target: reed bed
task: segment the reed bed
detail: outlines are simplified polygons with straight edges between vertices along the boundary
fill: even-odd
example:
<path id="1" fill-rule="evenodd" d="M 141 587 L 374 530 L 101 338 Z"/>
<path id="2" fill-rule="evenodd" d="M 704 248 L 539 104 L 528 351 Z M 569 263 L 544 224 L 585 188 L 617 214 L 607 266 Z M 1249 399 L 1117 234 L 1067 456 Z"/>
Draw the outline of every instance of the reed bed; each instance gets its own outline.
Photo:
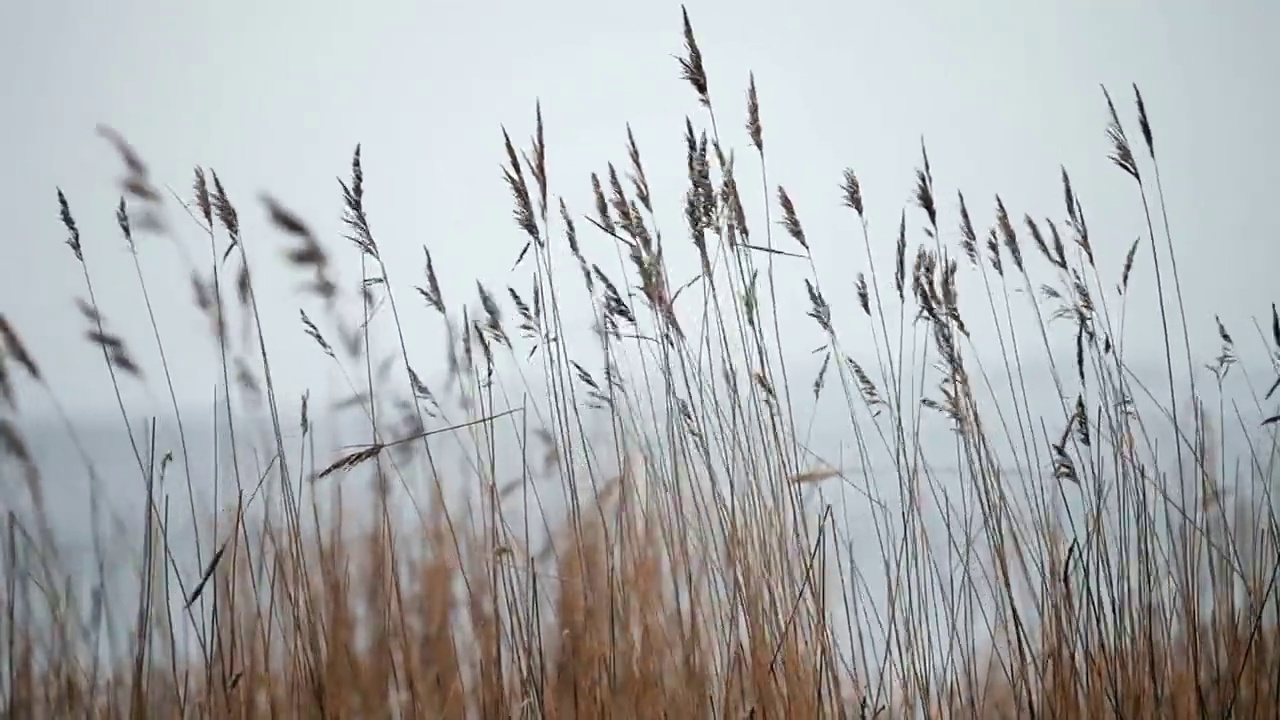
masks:
<path id="1" fill-rule="evenodd" d="M 861 267 L 821 269 L 800 211 L 825 199 L 794 197 L 767 172 L 763 97 L 751 78 L 740 109 L 708 77 L 688 13 L 683 14 L 679 75 L 692 96 L 685 137 L 688 185 L 678 197 L 649 185 L 638 139 L 628 130 L 623 156 L 564 197 L 547 184 L 554 153 L 537 108 L 527 145 L 501 137 L 517 261 L 509 288 L 477 286 L 468 298 L 445 296 L 428 246 L 420 274 L 386 264 L 369 214 L 359 146 L 340 186 L 344 237 L 331 243 L 276 198 L 239 199 L 212 169 L 196 168 L 187 199 L 160 189 L 140 154 L 117 132 L 101 129 L 126 168 L 116 225 L 135 257 L 158 235 L 184 246 L 196 317 L 206 324 L 219 367 L 212 433 L 203 438 L 172 387 L 174 355 L 155 319 L 146 273 L 136 265 L 142 307 L 104 308 L 96 300 L 93 238 L 82 238 L 68 196 L 56 194 L 69 257 L 84 280 L 81 333 L 108 368 L 145 496 L 115 542 L 105 530 L 117 471 L 96 467 L 67 411 L 65 442 L 82 456 L 95 541 L 74 558 L 49 506 L 69 501 L 37 463 L 20 411 L 33 396 L 62 409 L 56 382 L 0 315 L 0 467 L 9 483 L 0 590 L 0 693 L 7 717 L 251 718 L 266 717 L 1276 718 L 1280 713 L 1280 552 L 1274 500 L 1278 380 L 1254 374 L 1280 369 L 1280 320 L 1276 310 L 1240 345 L 1209 309 L 1185 306 L 1148 109 L 1134 86 L 1135 127 L 1103 90 L 1109 161 L 1129 178 L 1147 229 L 1116 268 L 1097 264 L 1084 206 L 1064 168 L 1048 177 L 1062 186 L 1063 208 L 1023 213 L 936 187 L 923 143 L 910 207 L 873 215 L 854 168 L 833 179 L 847 212 L 847 242 L 866 251 Z M 325 391 L 342 402 L 279 396 L 277 379 L 293 371 L 269 353 L 241 213 L 264 212 L 286 244 L 286 271 L 302 281 L 299 323 L 333 371 Z M 1124 330 L 1136 322 L 1161 328 L 1161 373 L 1137 372 Z M 172 416 L 140 421 L 120 390 L 133 383 L 151 387 Z M 850 461 L 818 457 L 806 444 L 815 421 L 844 439 Z M 566 343 L 568 308 L 591 308 L 595 343 Z M 1157 315 L 1128 318 L 1131 280 L 1145 274 Z M 149 318 L 148 342 L 128 341 L 114 329 L 120 315 Z M 429 322 L 443 333 L 442 348 L 415 347 L 403 330 Z M 1221 347 L 1192 348 L 1188 327 L 1217 321 Z M 852 283 L 857 305 L 840 311 L 823 294 L 834 283 Z M 806 318 L 780 317 L 778 297 L 803 293 Z M 810 347 L 784 347 L 782 325 L 809 327 Z M 747 182 L 765 189 L 768 203 L 751 208 L 738 189 Z M 697 267 L 673 267 L 665 248 L 679 244 Z M 137 561 L 125 571 L 111 557 L 127 550 Z M 420 371 L 444 355 L 444 378 Z M 319 428 L 346 428 L 333 444 Z"/>

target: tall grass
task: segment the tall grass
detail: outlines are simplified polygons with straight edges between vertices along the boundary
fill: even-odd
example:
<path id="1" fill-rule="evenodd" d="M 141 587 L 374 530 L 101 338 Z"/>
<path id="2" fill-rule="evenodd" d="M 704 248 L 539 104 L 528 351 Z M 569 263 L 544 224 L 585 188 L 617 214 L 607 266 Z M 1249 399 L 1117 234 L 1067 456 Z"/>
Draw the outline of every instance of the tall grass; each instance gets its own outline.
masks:
<path id="1" fill-rule="evenodd" d="M 0 442 L 14 488 L 4 531 L 0 679 L 6 717 L 1276 717 L 1280 710 L 1280 553 L 1275 508 L 1274 384 L 1250 374 L 1225 326 L 1206 383 L 1187 330 L 1212 316 L 1184 304 L 1149 117 L 1135 86 L 1139 135 L 1131 136 L 1105 93 L 1110 160 L 1131 179 L 1147 231 L 1118 268 L 1098 266 L 1083 204 L 1062 169 L 1063 207 L 1056 217 L 1015 215 L 998 196 L 984 232 L 962 193 L 949 219 L 923 145 L 911 207 L 890 219 L 871 217 L 854 169 L 839 180 L 851 238 L 865 249 L 865 266 L 821 273 L 799 211 L 821 199 L 794 198 L 768 174 L 760 96 L 752 78 L 746 94 L 745 153 L 732 152 L 722 95 L 714 96 L 687 13 L 679 68 L 697 103 L 686 124 L 688 183 L 682 197 L 684 228 L 660 230 L 670 198 L 649 185 L 638 142 L 629 130 L 622 164 L 592 175 L 584 213 L 547 186 L 549 157 L 540 108 L 526 149 L 503 136 L 504 175 L 524 250 L 505 293 L 477 284 L 475 299 L 444 297 L 428 247 L 421 277 L 387 265 L 367 211 L 359 147 L 341 189 L 345 241 L 335 248 L 277 200 L 265 196 L 262 208 L 289 243 L 287 267 L 307 281 L 300 321 L 349 400 L 334 408 L 279 396 L 277 378 L 292 372 L 269 353 L 238 203 L 214 171 L 197 168 L 189 203 L 160 191 L 140 156 L 116 133 L 104 130 L 128 170 L 116 222 L 131 251 L 137 233 L 168 235 L 183 248 L 199 315 L 208 322 L 219 366 L 213 435 L 200 439 L 173 389 L 170 357 L 140 264 L 135 267 L 155 348 L 129 348 L 94 294 L 93 238 L 82 239 L 67 197 L 57 193 L 72 259 L 83 274 L 85 335 L 108 369 L 147 499 L 127 523 L 128 548 L 106 533 L 108 481 L 17 328 L 0 315 Z M 91 489 L 92 562 L 73 557 L 48 507 L 56 487 L 40 471 L 17 409 L 32 390 L 58 410 Z M 431 350 L 411 345 L 402 331 L 425 314 L 448 335 L 446 385 L 431 388 L 415 368 Z M 122 386 L 152 383 L 157 363 L 177 434 L 171 438 L 128 408 Z M 781 341 L 780 294 L 806 297 L 818 372 Z M 1160 322 L 1164 372 L 1145 376 L 1130 359 L 1125 327 Z M 823 460 L 808 447 L 814 421 L 843 438 L 852 462 Z M 1158 316 L 1128 318 L 1131 278 L 1152 274 Z M 590 306 L 597 343 L 573 348 L 567 310 Z M 1280 317 L 1247 344 L 1280 368 Z M 827 282 L 853 282 L 858 305 L 841 314 L 823 295 Z M 320 449 L 324 424 L 357 433 L 340 453 Z M 691 242 L 699 267 L 670 268 L 665 247 Z M 111 555 L 138 550 L 126 597 Z M 758 183 L 774 201 L 749 209 L 738 189 Z M 175 210 L 201 230 L 195 245 L 177 231 Z M 890 238 L 892 263 L 876 265 L 875 237 Z"/>

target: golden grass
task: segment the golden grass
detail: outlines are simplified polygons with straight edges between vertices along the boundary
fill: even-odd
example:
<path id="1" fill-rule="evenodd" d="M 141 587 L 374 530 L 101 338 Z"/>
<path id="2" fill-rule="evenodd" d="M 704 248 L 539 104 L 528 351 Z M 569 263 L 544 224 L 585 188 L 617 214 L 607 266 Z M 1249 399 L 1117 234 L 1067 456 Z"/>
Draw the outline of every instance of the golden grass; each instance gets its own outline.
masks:
<path id="1" fill-rule="evenodd" d="M 893 267 L 875 267 L 860 179 L 848 169 L 839 188 L 866 250 L 866 267 L 850 270 L 859 309 L 847 323 L 827 301 L 796 201 L 767 177 L 760 93 L 750 78 L 744 127 L 762 184 L 778 202 L 751 214 L 737 191 L 744 161 L 722 143 L 701 52 L 686 12 L 681 72 L 700 105 L 686 127 L 685 232 L 699 255 L 698 281 L 673 287 L 659 220 L 635 136 L 627 132 L 627 168 L 591 176 L 593 213 L 578 215 L 548 187 L 541 109 L 528 150 L 519 150 L 504 129 L 505 173 L 532 291 L 496 293 L 479 284 L 475 307 L 444 297 L 429 249 L 417 297 L 447 333 L 448 387 L 429 388 L 401 329 L 411 320 L 365 213 L 360 148 L 342 188 L 345 232 L 362 272 L 354 298 L 336 253 L 276 198 L 262 198 L 267 217 L 290 241 L 286 263 L 308 280 L 301 325 L 353 394 L 343 410 L 367 421 L 371 440 L 320 458 L 308 395 L 293 418 L 277 396 L 251 271 L 236 205 L 216 173 L 196 168 L 191 202 L 179 206 L 203 232 L 207 258 L 186 268 L 220 360 L 219 418 L 234 457 L 265 449 L 270 466 L 252 478 L 238 460 L 216 472 L 236 493 L 223 507 L 169 508 L 166 476 L 177 472 L 190 490 L 199 477 L 141 267 L 135 265 L 156 347 L 155 357 L 136 352 L 109 324 L 68 198 L 58 191 L 62 223 L 85 283 L 85 335 L 106 363 L 147 494 L 134 606 L 116 608 L 99 531 L 96 578 L 73 578 L 47 507 L 47 483 L 23 433 L 17 400 L 31 386 L 60 408 L 55 388 L 8 319 L 0 314 L 0 467 L 20 473 L 26 499 L 8 504 L 0 595 L 0 684 L 6 717 L 428 717 L 1273 718 L 1280 715 L 1280 606 L 1275 597 L 1279 550 L 1271 491 L 1276 435 L 1265 397 L 1222 398 L 1238 346 L 1221 322 L 1213 388 L 1198 387 L 1186 325 L 1205 321 L 1184 307 L 1171 234 L 1149 219 L 1165 207 L 1147 107 L 1136 95 L 1142 148 L 1132 146 L 1108 93 L 1110 159 L 1135 182 L 1149 232 L 1114 273 L 1097 267 L 1083 207 L 1063 169 L 1064 218 L 1016 221 L 998 196 L 990 229 L 980 234 L 960 193 L 957 248 L 945 241 L 932 172 L 924 147 L 913 198 L 926 230 L 914 251 L 905 208 L 897 221 Z M 1154 268 L 1167 362 L 1165 387 L 1152 387 L 1124 359 L 1130 275 Z M 102 130 L 128 170 L 116 222 L 133 251 L 135 232 L 180 237 L 140 155 L 115 131 Z M 841 469 L 808 453 L 795 407 L 803 392 L 842 396 L 854 463 Z M 819 371 L 803 381 L 781 345 L 778 288 L 805 292 L 823 353 Z M 180 437 L 176 447 L 156 447 L 125 406 L 121 384 L 149 382 L 158 359 Z M 815 491 L 837 485 L 866 506 L 881 558 L 869 563 L 855 557 L 852 531 Z M 558 340 L 576 291 L 594 310 L 599 347 L 576 348 Z M 583 250 L 578 231 L 615 244 L 623 282 Z M 1247 462 L 1227 478 L 1227 437 L 1249 440 Z M 469 462 L 463 477 L 442 467 L 439 451 L 451 442 Z M 1225 427 L 1225 402 L 1254 405 L 1259 418 Z M 496 443 L 504 430 L 518 439 L 515 482 Z M 357 475 L 373 480 L 371 505 L 342 495 Z M 1273 309 L 1266 356 L 1280 366 L 1280 318 Z M 251 399 L 267 409 L 261 425 L 235 421 Z M 1063 401 L 1043 408 L 1027 389 L 1052 386 Z M 196 532 L 193 548 L 175 541 L 179 512 Z M 925 443 L 927 427 L 949 429 L 951 444 Z M 779 279 L 778 266 L 806 273 L 802 288 Z M 1058 335 L 1075 341 L 1066 358 L 1053 351 Z M 373 337 L 376 318 L 388 319 L 391 339 Z M 1224 427 L 1213 429 L 1207 408 L 1216 398 Z M 298 450 L 286 448 L 286 426 L 302 433 Z M 1156 452 L 1161 433 L 1174 437 L 1175 452 Z M 85 455 L 85 472 L 97 488 L 98 470 Z M 871 467 L 878 452 L 893 470 Z"/>

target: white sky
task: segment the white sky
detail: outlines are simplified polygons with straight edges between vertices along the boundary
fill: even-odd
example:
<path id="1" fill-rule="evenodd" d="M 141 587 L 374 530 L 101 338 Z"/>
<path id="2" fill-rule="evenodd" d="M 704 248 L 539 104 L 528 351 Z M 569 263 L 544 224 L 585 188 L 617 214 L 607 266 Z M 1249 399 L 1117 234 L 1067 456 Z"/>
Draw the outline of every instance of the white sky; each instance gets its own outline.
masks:
<path id="1" fill-rule="evenodd" d="M 624 162 L 625 122 L 634 126 L 677 264 L 676 278 L 692 274 L 679 199 L 685 186 L 682 132 L 686 113 L 705 121 L 672 56 L 681 52 L 678 3 L 615 4 L 564 0 L 536 2 L 217 2 L 15 0 L 0 7 L 0 90 L 6 161 L 0 167 L 7 230 L 0 253 L 0 308 L 14 320 L 68 404 L 85 410 L 113 405 L 100 356 L 88 350 L 72 300 L 84 292 L 57 216 L 55 185 L 71 199 L 108 319 L 154 375 L 158 367 L 127 253 L 113 221 L 119 161 L 93 130 L 100 121 L 121 130 L 151 165 L 154 179 L 188 196 L 193 164 L 216 168 L 239 205 L 255 257 L 273 357 L 294 381 L 322 362 L 297 322 L 299 277 L 277 261 L 285 239 L 265 229 L 258 193 L 269 190 L 309 220 L 346 259 L 345 281 L 359 276 L 354 256 L 337 237 L 340 197 L 335 177 L 346 175 L 352 147 L 363 142 L 369 213 L 403 303 L 419 326 L 409 330 L 420 368 L 439 370 L 433 320 L 410 289 L 421 281 L 421 244 L 431 246 L 448 298 L 473 300 L 475 277 L 497 290 L 528 287 L 528 272 L 508 272 L 524 239 L 511 220 L 509 195 L 500 178 L 502 123 L 523 146 L 531 133 L 534 101 L 542 99 L 554 188 L 578 214 L 590 212 L 589 172 Z M 1062 217 L 1058 166 L 1065 163 L 1085 204 L 1100 260 L 1113 274 L 1143 223 L 1133 183 L 1109 163 L 1100 82 L 1109 85 L 1136 139 L 1130 81 L 1142 86 L 1153 121 L 1197 344 L 1207 359 L 1217 348 L 1211 313 L 1219 312 L 1238 338 L 1254 339 L 1248 318 L 1265 315 L 1275 297 L 1268 273 L 1280 261 L 1279 224 L 1270 208 L 1280 184 L 1280 146 L 1276 141 L 1279 6 L 1260 0 L 1219 3 L 1164 2 L 772 3 L 690 2 L 725 140 L 747 161 L 743 116 L 747 73 L 754 70 L 761 95 L 771 183 L 786 185 L 800 212 L 837 314 L 854 320 L 850 286 L 864 262 L 851 214 L 839 206 L 838 183 L 846 165 L 861 176 L 875 238 L 888 255 L 900 209 L 908 203 L 922 135 L 930 151 L 945 229 L 955 238 L 955 189 L 964 190 L 980 228 L 991 223 L 994 193 L 1001 192 L 1013 216 Z M 143 258 L 183 400 L 208 401 L 213 356 L 173 249 L 159 239 L 143 238 Z M 798 355 L 818 344 L 800 293 L 789 310 Z M 742 182 L 755 227 L 764 224 L 753 168 Z M 596 259 L 613 258 L 607 239 L 583 226 L 584 248 Z M 1134 322 L 1134 352 L 1156 352 L 1152 325 Z M 182 217 L 172 218 L 196 250 L 202 238 Z M 1149 263 L 1134 278 L 1148 297 Z"/>
<path id="2" fill-rule="evenodd" d="M 630 122 L 644 157 L 677 281 L 696 272 L 682 217 L 685 115 L 706 121 L 673 56 L 682 52 L 679 4 L 555 0 L 491 2 L 165 1 L 6 0 L 0 4 L 1 166 L 0 308 L 25 337 L 63 401 L 80 414 L 112 413 L 114 401 L 100 356 L 87 345 L 73 301 L 85 291 L 58 217 L 55 187 L 62 187 L 72 204 L 110 329 L 124 336 L 155 382 L 160 371 L 130 259 L 114 222 L 120 161 L 93 129 L 102 122 L 122 132 L 150 164 L 154 181 L 189 196 L 193 164 L 215 168 L 238 205 L 255 266 L 277 381 L 290 408 L 303 388 L 323 379 L 326 363 L 298 323 L 300 276 L 279 262 L 285 238 L 267 228 L 258 195 L 268 190 L 309 221 L 346 264 L 339 270 L 350 291 L 359 275 L 358 257 L 338 236 L 341 198 L 336 176 L 347 176 L 353 146 L 363 143 L 368 213 L 402 303 L 414 363 L 430 381 L 442 371 L 439 323 L 411 289 L 422 282 L 422 244 L 430 246 L 450 306 L 474 302 L 476 278 L 495 291 L 529 288 L 528 270 L 509 271 L 524 238 L 511 219 L 510 194 L 501 179 L 503 123 L 523 147 L 532 132 L 534 103 L 542 100 L 553 188 L 579 216 L 591 212 L 589 173 L 625 163 L 625 125 Z M 1099 84 L 1109 85 L 1135 142 L 1138 137 L 1130 83 L 1141 85 L 1153 123 L 1199 365 L 1219 351 L 1212 314 L 1219 313 L 1249 356 L 1259 350 L 1250 319 L 1268 314 L 1280 265 L 1280 221 L 1273 208 L 1280 185 L 1280 48 L 1280 5 L 1273 0 L 1059 2 L 774 2 L 719 0 L 689 2 L 724 140 L 739 152 L 739 175 L 752 227 L 763 228 L 762 196 L 743 128 L 747 74 L 754 71 L 760 94 L 771 185 L 785 184 L 802 217 L 837 323 L 855 352 L 863 318 L 853 307 L 853 278 L 866 267 L 855 218 L 841 206 L 838 188 L 845 166 L 858 171 L 883 269 L 889 261 L 900 210 L 909 205 L 922 135 L 929 146 L 945 241 L 957 239 L 956 189 L 964 190 L 980 232 L 991 223 L 997 191 L 1015 218 L 1064 216 L 1058 166 L 1065 165 L 1085 206 L 1100 266 L 1117 281 L 1124 253 L 1145 226 L 1134 183 L 1107 160 L 1106 112 Z M 182 402 L 207 404 L 216 381 L 214 354 L 177 253 L 164 239 L 141 237 L 141 254 Z M 1134 276 L 1128 357 L 1136 364 L 1163 367 L 1146 246 Z M 785 340 L 797 361 L 817 365 L 809 351 L 821 342 L 801 289 L 807 265 L 783 271 Z M 614 267 L 612 243 L 580 221 L 583 251 L 606 267 Z M 127 383 L 131 411 L 168 413 L 161 385 L 146 393 Z M 169 214 L 191 252 L 203 252 L 203 238 L 180 214 Z M 585 310 L 575 307 L 576 341 L 588 341 Z M 911 247 L 920 241 L 921 212 L 910 210 Z M 804 395 L 813 374 L 794 381 Z"/>

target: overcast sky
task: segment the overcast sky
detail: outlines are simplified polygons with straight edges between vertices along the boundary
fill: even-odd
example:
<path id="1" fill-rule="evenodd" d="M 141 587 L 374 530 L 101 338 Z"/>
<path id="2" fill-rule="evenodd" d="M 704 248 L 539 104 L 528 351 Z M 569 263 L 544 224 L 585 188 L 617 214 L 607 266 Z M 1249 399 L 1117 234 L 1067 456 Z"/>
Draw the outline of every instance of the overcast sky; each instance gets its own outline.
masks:
<path id="1" fill-rule="evenodd" d="M 422 245 L 430 246 L 450 308 L 474 303 L 477 278 L 498 293 L 510 285 L 527 292 L 530 271 L 511 267 L 525 239 L 512 220 L 510 194 L 502 179 L 501 125 L 527 147 L 538 99 L 545 118 L 552 189 L 579 216 L 592 212 L 589 175 L 611 161 L 624 169 L 627 122 L 642 153 L 677 282 L 698 271 L 683 220 L 685 116 L 704 128 L 708 121 L 674 59 L 683 51 L 677 2 L 384 0 L 364 3 L 300 0 L 181 2 L 173 0 L 4 0 L 0 2 L 0 187 L 5 223 L 0 248 L 0 309 L 26 339 L 64 403 L 83 417 L 113 413 L 114 398 L 99 354 L 88 346 L 74 300 L 86 291 L 58 219 L 57 186 L 70 200 L 109 330 L 124 336 L 152 381 L 147 390 L 126 382 L 130 411 L 168 414 L 156 353 L 129 253 L 114 221 L 121 160 L 94 130 L 102 122 L 125 135 L 151 167 L 152 181 L 189 199 L 193 165 L 214 168 L 239 207 L 276 374 L 288 409 L 331 368 L 298 323 L 299 307 L 320 318 L 313 301 L 296 293 L 305 278 L 279 260 L 286 240 L 266 225 L 259 195 L 268 191 L 306 219 L 337 254 L 344 289 L 356 288 L 360 258 L 341 238 L 339 176 L 347 176 L 354 146 L 362 142 L 369 218 L 398 290 L 413 362 L 430 382 L 443 373 L 440 324 L 411 289 L 422 282 Z M 1249 357 L 1260 349 L 1251 320 L 1264 318 L 1277 298 L 1280 82 L 1280 4 L 1276 0 L 946 1 L 884 2 L 701 0 L 689 2 L 724 142 L 739 150 L 739 179 L 752 227 L 764 226 L 760 182 L 743 127 L 748 76 L 753 71 L 760 92 L 770 185 L 785 185 L 800 214 L 849 351 L 874 366 L 861 314 L 853 309 L 853 278 L 867 267 L 854 215 L 840 204 L 839 183 L 846 166 L 860 175 L 881 269 L 888 266 L 901 210 L 909 206 L 923 136 L 929 149 L 945 242 L 955 251 L 958 188 L 964 191 L 980 232 L 991 224 L 998 192 L 1014 217 L 1064 217 L 1059 166 L 1065 165 L 1084 204 L 1103 277 L 1118 282 L 1123 255 L 1146 227 L 1135 184 L 1110 162 L 1101 84 L 1108 85 L 1135 141 L 1138 135 L 1131 83 L 1141 85 L 1154 128 L 1197 358 L 1203 364 L 1219 350 L 1212 315 L 1219 313 Z M 195 310 L 183 257 L 169 239 L 143 236 L 139 249 L 181 401 L 208 406 L 218 377 L 207 327 Z M 1135 365 L 1162 367 L 1150 258 L 1145 244 L 1134 274 L 1128 358 Z M 809 264 L 782 263 L 784 341 L 797 362 L 817 364 L 810 350 L 822 342 L 802 291 Z M 205 259 L 208 242 L 170 200 L 168 218 L 185 252 Z M 579 222 L 583 250 L 606 268 L 617 267 L 613 242 Z M 587 307 L 567 307 L 573 342 L 589 342 Z M 70 452 L 44 447 L 54 476 L 77 474 Z M 83 503 L 57 503 L 64 527 L 86 528 Z M 111 434 L 109 474 L 133 472 L 124 447 Z M 817 423 L 832 446 L 848 440 L 844 425 Z M 908 209 L 912 247 L 922 241 L 922 212 Z M 60 493 L 84 497 L 81 485 L 61 485 Z M 1047 383 L 1033 381 L 1033 393 L 1052 393 Z"/>
<path id="2" fill-rule="evenodd" d="M 72 301 L 84 288 L 57 217 L 55 186 L 66 190 L 111 328 L 125 336 L 149 371 L 158 367 L 128 254 L 113 220 L 121 163 L 93 129 L 104 122 L 128 137 L 152 168 L 153 180 L 189 197 L 193 164 L 216 168 L 241 211 L 268 314 L 268 343 L 279 367 L 314 368 L 321 360 L 297 322 L 299 276 L 277 261 L 284 239 L 266 229 L 258 195 L 268 190 L 302 215 L 342 252 L 344 281 L 359 278 L 357 257 L 339 239 L 340 193 L 335 177 L 347 175 L 352 148 L 363 142 L 369 214 L 420 346 L 433 320 L 409 288 L 421 282 L 421 245 L 429 245 L 453 305 L 474 299 L 474 278 L 496 288 L 529 286 L 528 272 L 510 270 L 522 242 L 501 177 L 501 124 L 527 145 L 535 100 L 543 102 L 553 188 L 579 215 L 590 211 L 589 173 L 625 161 L 625 122 L 633 126 L 650 178 L 680 276 L 692 274 L 681 212 L 684 116 L 706 123 L 673 58 L 682 51 L 678 3 L 532 2 L 223 2 L 14 0 L 0 7 L 0 97 L 6 98 L 0 183 L 7 223 L 0 259 L 0 308 L 14 320 L 68 404 L 85 410 L 112 407 L 100 356 L 89 351 Z M 1140 84 L 1152 116 L 1193 328 L 1206 359 L 1217 350 L 1211 313 L 1219 312 L 1238 337 L 1254 338 L 1249 321 L 1270 309 L 1280 245 L 1274 202 L 1280 183 L 1280 145 L 1276 141 L 1279 6 L 1266 0 L 1066 2 L 720 2 L 690 2 L 724 139 L 744 156 L 748 213 L 762 225 L 759 185 L 742 130 L 747 73 L 754 71 L 760 92 L 771 183 L 785 185 L 798 206 L 832 302 L 850 309 L 851 279 L 865 264 L 850 212 L 839 206 L 838 184 L 845 166 L 858 170 L 875 237 L 887 255 L 902 206 L 908 204 L 922 135 L 929 147 L 946 235 L 955 238 L 957 188 L 964 190 L 980 227 L 991 223 L 994 194 L 1001 193 L 1014 216 L 1062 217 L 1059 165 L 1065 164 L 1085 205 L 1101 262 L 1112 275 L 1144 223 L 1133 183 L 1108 162 L 1101 82 L 1109 86 L 1136 139 L 1130 82 Z M 183 400 L 207 401 L 213 391 L 212 352 L 177 254 L 166 240 L 143 238 L 142 257 Z M 791 308 L 800 355 L 819 343 L 799 293 Z M 581 231 L 588 256 L 613 259 L 610 242 L 588 228 Z M 180 213 L 169 215 L 186 245 L 200 251 L 201 235 Z M 1130 321 L 1142 352 L 1153 353 L 1154 321 Z M 418 347 L 415 362 L 435 373 L 443 356 L 437 347 Z"/>

